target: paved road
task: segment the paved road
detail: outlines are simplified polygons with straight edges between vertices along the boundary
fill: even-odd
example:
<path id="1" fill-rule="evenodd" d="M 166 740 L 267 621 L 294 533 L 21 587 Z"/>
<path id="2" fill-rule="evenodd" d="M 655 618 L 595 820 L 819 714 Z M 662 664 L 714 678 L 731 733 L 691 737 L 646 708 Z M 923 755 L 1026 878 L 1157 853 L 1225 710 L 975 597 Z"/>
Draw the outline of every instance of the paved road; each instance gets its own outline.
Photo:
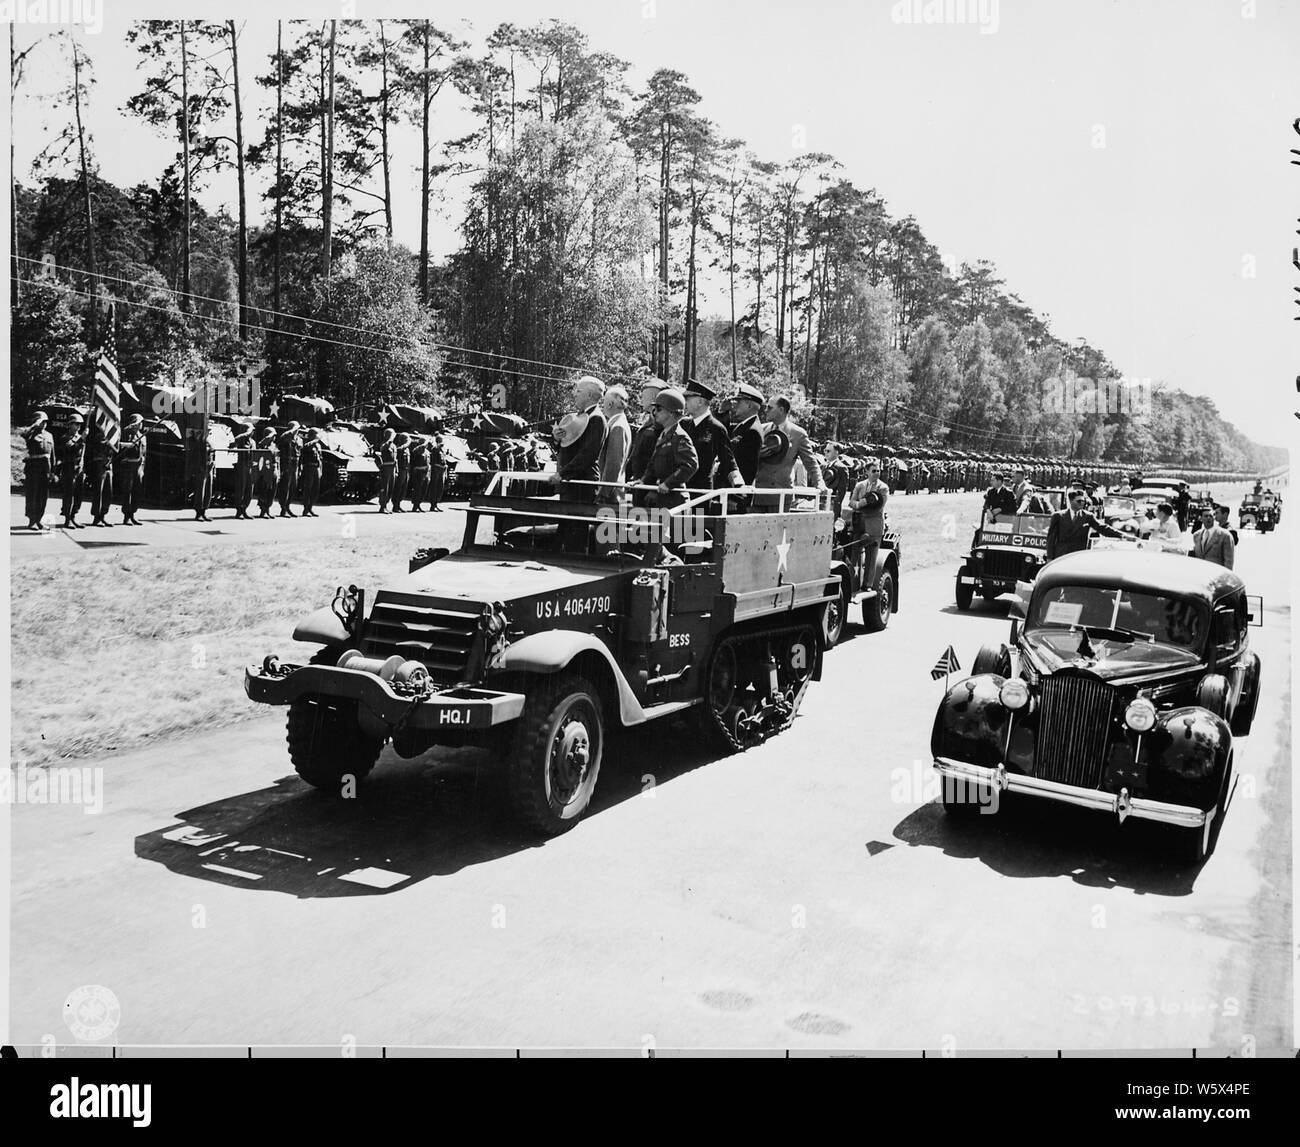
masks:
<path id="1" fill-rule="evenodd" d="M 104 810 L 96 816 L 69 805 L 16 805 L 13 811 L 12 1018 L 14 1041 L 71 1040 L 61 1017 L 68 993 L 91 983 L 111 988 L 121 1005 L 119 1043 L 372 1044 L 773 1047 L 863 1049 L 1242 1048 L 1292 1046 L 1289 535 L 1244 537 L 1238 567 L 1267 605 L 1264 629 L 1251 631 L 1266 673 L 1254 734 L 1237 748 L 1240 786 L 1215 855 L 1200 872 L 1168 862 L 1161 828 L 1048 806 L 953 827 L 936 804 L 925 758 L 939 689 L 927 672 L 949 641 L 967 668 L 979 644 L 1006 634 L 1005 611 L 990 607 L 959 615 L 951 604 L 951 570 L 925 570 L 904 582 L 903 610 L 883 635 L 856 633 L 832 654 L 792 730 L 755 750 L 712 763 L 669 742 L 669 729 L 648 729 L 617 748 L 601 779 L 596 812 L 572 833 L 539 846 L 522 840 L 500 813 L 501 780 L 481 753 L 440 751 L 410 763 L 385 755 L 362 802 L 334 804 L 302 786 L 287 766 L 281 720 L 270 718 L 104 760 Z"/>

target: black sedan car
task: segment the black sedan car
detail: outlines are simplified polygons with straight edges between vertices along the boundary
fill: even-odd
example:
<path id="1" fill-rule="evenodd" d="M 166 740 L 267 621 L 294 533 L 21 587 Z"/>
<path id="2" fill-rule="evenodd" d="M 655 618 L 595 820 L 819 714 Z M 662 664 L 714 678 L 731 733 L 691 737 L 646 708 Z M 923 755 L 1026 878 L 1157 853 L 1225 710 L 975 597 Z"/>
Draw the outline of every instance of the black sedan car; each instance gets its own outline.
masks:
<path id="1" fill-rule="evenodd" d="M 1212 851 L 1231 794 L 1234 737 L 1249 734 L 1260 692 L 1260 660 L 1249 648 L 1248 624 L 1262 624 L 1262 602 L 1247 598 L 1241 578 L 1217 564 L 1170 554 L 1095 550 L 1065 555 L 1044 567 L 1033 584 L 1020 587 L 1009 644 L 984 645 L 973 664 L 971 677 L 951 685 L 939 707 L 932 731 L 932 756 L 942 778 L 944 810 L 953 815 L 996 811 L 1000 792 L 1016 792 L 1109 812 L 1122 822 L 1130 816 L 1184 827 L 1190 859 L 1201 861 Z"/>

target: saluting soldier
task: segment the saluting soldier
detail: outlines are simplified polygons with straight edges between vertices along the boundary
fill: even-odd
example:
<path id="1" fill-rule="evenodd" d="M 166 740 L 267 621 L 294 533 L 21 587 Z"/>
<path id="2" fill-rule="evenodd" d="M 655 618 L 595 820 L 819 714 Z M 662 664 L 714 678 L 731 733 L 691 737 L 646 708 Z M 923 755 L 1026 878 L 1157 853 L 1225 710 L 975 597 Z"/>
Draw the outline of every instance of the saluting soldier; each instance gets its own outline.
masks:
<path id="1" fill-rule="evenodd" d="M 447 461 L 442 434 L 438 434 L 429 450 L 430 474 L 430 511 L 435 512 L 442 512 L 440 501 L 443 495 L 446 477 Z"/>
<path id="2" fill-rule="evenodd" d="M 192 494 L 196 521 L 209 522 L 207 511 L 210 505 L 215 474 L 215 450 L 202 427 L 192 427 L 187 435 L 187 475 Z"/>
<path id="3" fill-rule="evenodd" d="M 257 434 L 257 456 L 256 495 L 259 508 L 259 519 L 268 519 L 272 517 L 271 512 L 278 486 L 278 459 L 274 428 L 265 424 Z"/>
<path id="4" fill-rule="evenodd" d="M 144 476 L 147 442 L 142 415 L 137 413 L 129 416 L 124 426 L 117 456 L 116 470 L 124 525 L 138 526 L 137 513 Z"/>
<path id="5" fill-rule="evenodd" d="M 240 431 L 232 440 L 231 449 L 235 451 L 235 492 L 234 496 L 235 518 L 248 520 L 249 516 L 247 510 L 253 494 L 257 465 L 255 439 L 251 423 L 242 423 Z"/>
<path id="6" fill-rule="evenodd" d="M 393 513 L 399 513 L 406 512 L 401 504 L 406 496 L 410 477 L 410 438 L 405 432 L 397 435 L 394 445 L 396 453 L 396 467 L 393 494 Z"/>
<path id="7" fill-rule="evenodd" d="M 422 503 L 428 498 L 429 482 L 430 452 L 428 439 L 422 435 L 414 436 L 410 451 L 411 478 L 410 483 L 410 495 L 413 512 L 423 512 Z"/>
<path id="8" fill-rule="evenodd" d="M 686 416 L 681 422 L 694 443 L 699 460 L 697 471 L 687 483 L 688 487 L 698 490 L 713 488 L 723 489 L 742 485 L 743 481 L 731 450 L 729 434 L 726 427 L 713 415 L 709 405 L 716 396 L 712 388 L 693 378 L 688 381 L 684 393 Z"/>
<path id="9" fill-rule="evenodd" d="M 87 445 L 85 486 L 89 494 L 92 517 L 91 525 L 103 528 L 111 528 L 107 515 L 112 499 L 113 477 L 113 462 L 118 448 L 107 440 L 100 425 L 92 420 Z"/>
<path id="10" fill-rule="evenodd" d="M 63 526 L 68 529 L 79 529 L 83 527 L 75 519 L 82 503 L 86 444 L 84 418 L 77 412 L 73 412 L 70 418 L 70 433 L 57 451 L 61 480 Z"/>
<path id="11" fill-rule="evenodd" d="M 661 390 L 654 406 L 655 417 L 662 428 L 643 479 L 643 484 L 654 486 L 654 490 L 637 490 L 638 504 L 646 506 L 673 507 L 685 501 L 681 490 L 699 467 L 699 458 L 690 435 L 680 423 L 685 413 L 685 400 L 681 391 L 672 387 Z"/>
<path id="12" fill-rule="evenodd" d="M 302 516 L 309 517 L 319 516 L 314 510 L 314 504 L 319 494 L 323 461 L 322 446 L 319 439 L 319 430 L 313 426 L 306 432 L 306 440 L 301 447 L 300 456 L 301 477 L 300 486 L 300 495 L 303 507 Z"/>
<path id="13" fill-rule="evenodd" d="M 291 421 L 285 431 L 279 434 L 277 441 L 279 456 L 279 475 L 278 498 L 280 506 L 280 517 L 297 517 L 290 507 L 290 502 L 298 484 L 300 459 L 302 447 L 301 426 L 297 421 Z"/>
<path id="14" fill-rule="evenodd" d="M 395 444 L 396 435 L 394 429 L 386 428 L 383 433 L 380 445 L 375 452 L 380 474 L 380 485 L 378 498 L 380 514 L 390 514 L 389 503 L 393 496 L 397 458 L 397 452 Z"/>
<path id="15" fill-rule="evenodd" d="M 43 531 L 45 527 L 42 522 L 48 506 L 50 483 L 53 471 L 55 443 L 47 428 L 48 417 L 44 411 L 38 413 L 32 426 L 21 432 L 27 444 L 27 453 L 24 463 L 24 474 L 25 508 L 29 528 L 38 531 Z"/>

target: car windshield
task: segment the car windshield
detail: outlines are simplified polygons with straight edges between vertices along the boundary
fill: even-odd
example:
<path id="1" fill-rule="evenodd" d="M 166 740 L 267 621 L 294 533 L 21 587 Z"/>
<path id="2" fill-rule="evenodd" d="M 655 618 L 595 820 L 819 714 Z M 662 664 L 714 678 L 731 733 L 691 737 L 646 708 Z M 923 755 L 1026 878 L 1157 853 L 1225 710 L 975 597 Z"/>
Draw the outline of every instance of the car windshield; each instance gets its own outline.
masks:
<path id="1" fill-rule="evenodd" d="M 1055 586 L 1034 596 L 1024 630 L 1061 657 L 1072 658 L 1090 650 L 1098 659 L 1148 661 L 1154 659 L 1189 664 L 1196 661 L 1205 641 L 1209 614 L 1199 602 L 1118 588 L 1067 585 Z"/>
<path id="2" fill-rule="evenodd" d="M 1108 496 L 1103 502 L 1103 512 L 1107 514 L 1126 514 L 1130 515 L 1136 512 L 1136 502 L 1134 498 L 1123 496 Z"/>

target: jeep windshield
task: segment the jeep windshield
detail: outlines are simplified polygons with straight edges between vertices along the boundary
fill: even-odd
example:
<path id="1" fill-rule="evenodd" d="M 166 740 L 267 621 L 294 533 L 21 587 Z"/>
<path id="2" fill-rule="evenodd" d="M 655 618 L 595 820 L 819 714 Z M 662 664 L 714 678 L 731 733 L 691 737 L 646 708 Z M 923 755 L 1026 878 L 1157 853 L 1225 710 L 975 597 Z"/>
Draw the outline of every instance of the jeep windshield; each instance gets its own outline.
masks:
<path id="1" fill-rule="evenodd" d="M 1039 514 L 1029 513 L 1005 514 L 990 511 L 986 513 L 981 524 L 981 541 L 986 544 L 1017 546 L 1036 543 L 1026 542 L 1026 538 L 1038 539 L 1040 544 L 1044 544 L 1051 518 L 1050 513 Z"/>
<path id="2" fill-rule="evenodd" d="M 1084 657 L 1094 660 L 1174 667 L 1197 664 L 1204 646 L 1208 623 L 1207 612 L 1199 603 L 1119 588 L 1064 585 L 1036 595 L 1024 626 L 1024 637 L 1066 661 Z"/>

